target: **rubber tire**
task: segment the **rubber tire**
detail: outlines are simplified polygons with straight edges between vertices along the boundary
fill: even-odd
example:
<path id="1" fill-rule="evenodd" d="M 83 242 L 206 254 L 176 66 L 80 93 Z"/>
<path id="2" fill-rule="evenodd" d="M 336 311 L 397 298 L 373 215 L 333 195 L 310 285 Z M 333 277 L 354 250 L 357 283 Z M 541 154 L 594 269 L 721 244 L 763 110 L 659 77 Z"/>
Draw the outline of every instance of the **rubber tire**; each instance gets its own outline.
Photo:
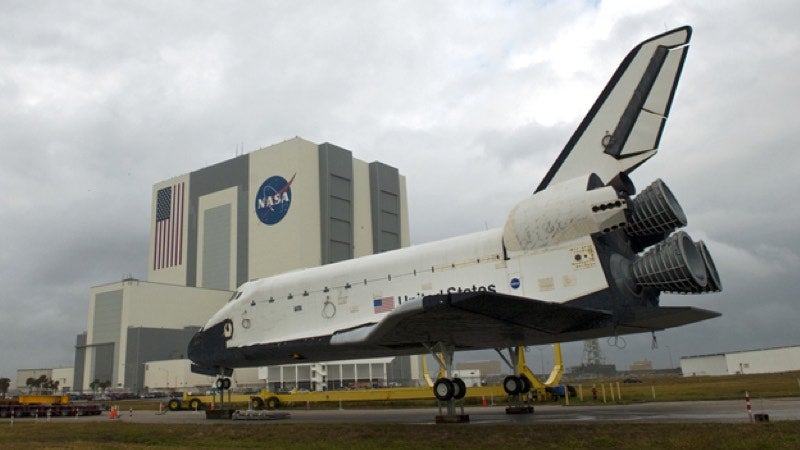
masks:
<path id="1" fill-rule="evenodd" d="M 216 387 L 221 390 L 225 390 L 230 389 L 231 385 L 231 382 L 229 378 L 218 378 L 216 381 Z"/>
<path id="2" fill-rule="evenodd" d="M 251 398 L 251 404 L 253 409 L 256 410 L 260 410 L 264 409 L 264 400 L 260 397 L 254 396 L 252 397 Z"/>
<path id="3" fill-rule="evenodd" d="M 189 402 L 189 407 L 192 411 L 196 410 L 200 410 L 204 409 L 204 406 L 201 400 L 196 398 L 192 398 Z"/>
<path id="4" fill-rule="evenodd" d="M 463 380 L 459 378 L 453 378 L 452 382 L 453 382 L 455 388 L 455 392 L 453 398 L 457 400 L 465 397 L 467 388 Z"/>
<path id="5" fill-rule="evenodd" d="M 455 387 L 452 381 L 446 378 L 439 378 L 434 384 L 433 388 L 434 394 L 437 399 L 441 401 L 446 401 L 450 400 L 454 397 L 455 391 Z"/>
<path id="6" fill-rule="evenodd" d="M 531 391 L 532 385 L 532 384 L 530 380 L 524 375 L 520 375 L 519 378 L 521 383 L 521 387 L 519 393 L 522 394 L 526 394 Z"/>
<path id="7" fill-rule="evenodd" d="M 521 387 L 522 383 L 518 377 L 514 375 L 510 375 L 504 378 L 503 385 L 504 391 L 509 395 L 515 395 L 519 394 Z"/>
<path id="8" fill-rule="evenodd" d="M 171 411 L 178 411 L 180 410 L 182 405 L 182 401 L 178 399 L 170 399 L 168 403 L 168 409 Z"/>
<path id="9" fill-rule="evenodd" d="M 281 403 L 278 397 L 272 396 L 268 398 L 267 399 L 265 405 L 268 410 L 274 410 L 279 408 L 281 404 Z"/>

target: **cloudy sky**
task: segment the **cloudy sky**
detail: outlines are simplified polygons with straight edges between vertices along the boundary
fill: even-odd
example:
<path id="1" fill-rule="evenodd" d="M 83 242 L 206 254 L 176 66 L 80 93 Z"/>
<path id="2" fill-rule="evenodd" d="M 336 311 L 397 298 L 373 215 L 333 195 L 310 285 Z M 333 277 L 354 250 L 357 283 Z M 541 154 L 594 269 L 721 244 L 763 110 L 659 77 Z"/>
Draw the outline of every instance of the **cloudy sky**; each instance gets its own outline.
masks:
<path id="1" fill-rule="evenodd" d="M 800 174 L 800 35 L 797 30 L 800 3 L 793 1 L 405 1 L 273 1 L 0 1 L 0 305 L 0 375 L 14 379 L 18 368 L 73 366 L 75 336 L 86 329 L 89 287 L 132 276 L 146 278 L 151 189 L 154 182 L 232 158 L 239 147 L 248 152 L 296 136 L 320 143 L 328 141 L 352 150 L 358 159 L 390 163 L 407 176 L 412 242 L 419 243 L 502 225 L 509 209 L 533 190 L 624 55 L 641 40 L 687 23 L 694 27 L 692 45 L 658 155 L 632 175 L 640 190 L 658 176 L 667 182 L 685 209 L 693 238 L 706 240 L 722 277 L 724 293 L 702 296 L 662 296 L 662 304 L 698 306 L 723 312 L 722 318 L 658 333 L 659 348 L 652 351 L 650 335 L 628 336 L 625 350 L 600 342 L 608 360 L 623 368 L 634 360 L 649 359 L 662 368 L 686 355 L 800 344 L 800 245 L 798 241 Z M 564 346 L 567 365 L 581 362 L 581 345 Z M 532 359 L 549 365 L 550 349 L 534 350 Z"/>

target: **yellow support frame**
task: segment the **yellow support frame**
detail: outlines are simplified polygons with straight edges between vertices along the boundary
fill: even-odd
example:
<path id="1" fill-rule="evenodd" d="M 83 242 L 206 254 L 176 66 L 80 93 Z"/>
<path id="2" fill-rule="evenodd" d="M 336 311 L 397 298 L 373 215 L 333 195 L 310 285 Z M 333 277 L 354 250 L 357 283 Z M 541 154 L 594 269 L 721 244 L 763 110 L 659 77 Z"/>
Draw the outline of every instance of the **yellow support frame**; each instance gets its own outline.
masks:
<path id="1" fill-rule="evenodd" d="M 552 387 L 559 384 L 564 372 L 563 360 L 560 345 L 560 343 L 553 344 L 554 356 L 554 365 L 548 378 L 545 382 L 540 381 L 526 363 L 524 347 L 521 346 L 517 348 L 517 366 L 520 375 L 523 375 L 531 381 L 532 389 L 537 391 L 537 398 L 543 400 L 546 396 L 546 387 Z"/>
<path id="2" fill-rule="evenodd" d="M 425 380 L 428 387 L 433 387 L 435 381 L 430 377 L 427 363 L 427 359 L 426 355 L 420 355 L 422 362 L 423 376 Z M 440 353 L 433 353 L 434 356 L 439 364 L 439 369 L 437 375 L 437 379 L 446 377 L 446 373 L 443 355 Z"/>
<path id="3" fill-rule="evenodd" d="M 237 403 L 247 403 L 255 395 L 265 401 L 272 397 L 277 397 L 281 404 L 304 402 L 359 401 L 385 401 L 430 398 L 431 393 L 430 389 L 434 383 L 429 374 L 426 355 L 421 355 L 423 375 L 428 387 L 384 388 L 347 391 L 297 392 L 286 394 L 276 394 L 263 389 L 258 395 L 248 394 L 233 394 L 231 401 Z M 547 394 L 545 388 L 559 384 L 564 370 L 560 344 L 553 344 L 554 352 L 554 366 L 546 382 L 541 382 L 526 364 L 523 346 L 517 347 L 517 367 L 520 375 L 524 375 L 532 382 L 532 389 L 537 390 L 539 400 L 544 400 Z M 502 386 L 483 386 L 479 387 L 468 387 L 466 398 L 485 398 L 504 397 L 506 394 Z M 194 395 L 185 391 L 182 402 L 187 405 L 195 398 L 204 405 L 211 404 L 215 397 L 203 395 Z M 433 354 L 441 366 L 436 378 L 445 378 L 444 358 L 441 353 Z M 68 396 L 63 397 L 68 400 Z"/>
<path id="4" fill-rule="evenodd" d="M 517 367 L 520 375 L 524 375 L 531 383 L 532 387 L 537 393 L 537 398 L 543 400 L 547 397 L 546 387 L 552 387 L 559 384 L 564 373 L 563 359 L 561 350 L 560 343 L 553 344 L 554 358 L 554 365 L 546 381 L 542 382 L 526 364 L 524 346 L 517 347 Z M 426 356 L 421 354 L 422 364 L 423 376 L 428 386 L 432 388 L 434 381 L 430 376 Z M 434 356 L 439 364 L 439 368 L 436 379 L 445 377 L 444 361 L 441 353 L 435 353 Z"/>

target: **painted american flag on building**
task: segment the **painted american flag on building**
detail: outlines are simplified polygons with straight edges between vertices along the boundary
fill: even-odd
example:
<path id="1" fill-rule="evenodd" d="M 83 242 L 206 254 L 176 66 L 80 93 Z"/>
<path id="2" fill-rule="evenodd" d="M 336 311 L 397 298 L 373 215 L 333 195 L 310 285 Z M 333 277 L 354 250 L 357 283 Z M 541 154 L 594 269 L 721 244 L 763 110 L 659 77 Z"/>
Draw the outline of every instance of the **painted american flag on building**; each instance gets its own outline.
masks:
<path id="1" fill-rule="evenodd" d="M 381 297 L 383 298 L 374 299 L 373 302 L 374 309 L 374 313 L 379 313 L 390 312 L 395 308 L 394 299 L 393 297 Z"/>
<path id="2" fill-rule="evenodd" d="M 165 188 L 158 190 L 156 202 L 154 252 L 154 271 L 182 264 L 183 230 L 185 183 L 181 182 Z"/>

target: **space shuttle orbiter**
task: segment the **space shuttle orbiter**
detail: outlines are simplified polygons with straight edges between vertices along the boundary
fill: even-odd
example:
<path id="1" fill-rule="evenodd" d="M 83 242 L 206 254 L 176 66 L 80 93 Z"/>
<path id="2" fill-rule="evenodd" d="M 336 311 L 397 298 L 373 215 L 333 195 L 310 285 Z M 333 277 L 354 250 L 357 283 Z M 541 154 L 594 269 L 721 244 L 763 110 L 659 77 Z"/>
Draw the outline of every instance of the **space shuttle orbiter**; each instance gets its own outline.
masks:
<path id="1" fill-rule="evenodd" d="M 720 279 L 704 242 L 695 242 L 681 229 L 687 220 L 672 191 L 659 179 L 637 194 L 629 174 L 656 154 L 688 48 L 692 28 L 685 26 L 648 39 L 630 50 L 531 197 L 523 199 L 509 212 L 504 227 L 251 281 L 240 286 L 228 303 L 215 314 L 191 340 L 188 351 L 195 372 L 225 376 L 237 367 L 379 357 L 437 351 L 445 354 L 445 363 L 452 362 L 453 351 L 533 345 L 662 330 L 716 317 L 718 313 L 693 307 L 661 307 L 658 299 L 662 292 L 693 294 L 720 291 Z M 437 380 L 433 392 L 443 400 L 464 396 L 463 381 L 447 377 Z M 517 376 L 520 390 L 527 381 Z"/>

